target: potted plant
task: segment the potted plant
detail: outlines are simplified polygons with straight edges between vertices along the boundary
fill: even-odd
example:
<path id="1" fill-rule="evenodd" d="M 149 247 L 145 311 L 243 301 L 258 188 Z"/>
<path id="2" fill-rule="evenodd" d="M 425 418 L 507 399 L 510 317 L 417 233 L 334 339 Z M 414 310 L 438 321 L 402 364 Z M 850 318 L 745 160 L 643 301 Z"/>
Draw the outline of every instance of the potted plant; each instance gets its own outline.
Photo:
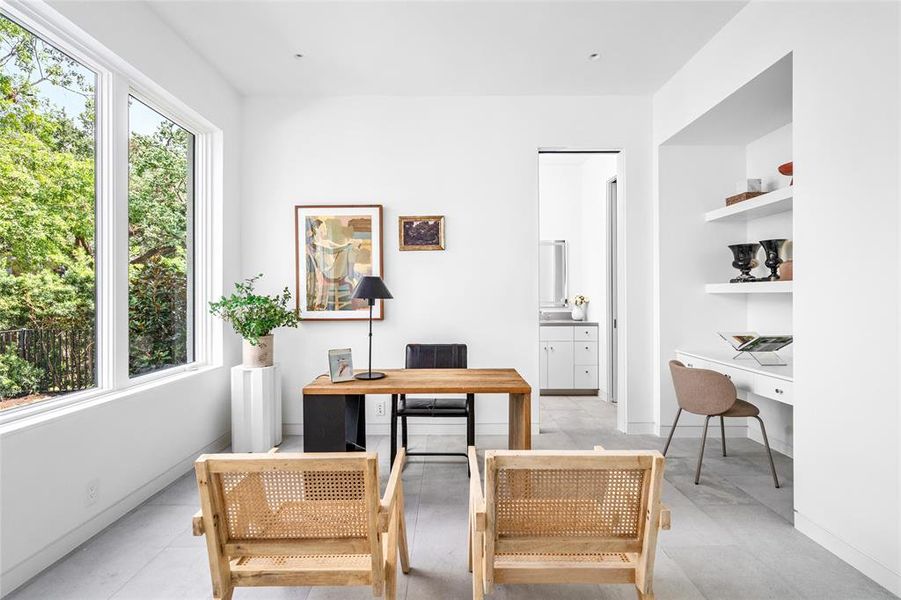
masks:
<path id="1" fill-rule="evenodd" d="M 573 300 L 573 304 L 574 306 L 571 313 L 573 320 L 578 321 L 586 320 L 587 312 L 587 305 L 589 301 L 589 298 L 583 295 L 577 295 Z"/>
<path id="2" fill-rule="evenodd" d="M 254 277 L 235 284 L 236 291 L 227 297 L 222 297 L 219 301 L 210 303 L 210 313 L 231 324 L 233 328 L 243 339 L 243 366 L 248 367 L 267 367 L 273 365 L 273 337 L 271 332 L 277 327 L 296 327 L 299 319 L 295 311 L 287 307 L 292 295 L 286 287 L 281 295 L 266 296 L 254 294 L 254 284 L 263 274 Z"/>

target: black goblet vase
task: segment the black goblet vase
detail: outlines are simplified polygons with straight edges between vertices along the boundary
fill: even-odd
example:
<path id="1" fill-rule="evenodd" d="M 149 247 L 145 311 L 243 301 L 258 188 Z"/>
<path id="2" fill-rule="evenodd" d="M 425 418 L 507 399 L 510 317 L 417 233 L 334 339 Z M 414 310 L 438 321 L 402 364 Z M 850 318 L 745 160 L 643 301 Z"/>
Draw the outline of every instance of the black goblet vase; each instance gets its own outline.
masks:
<path id="1" fill-rule="evenodd" d="M 749 272 L 756 266 L 755 262 L 755 258 L 760 247 L 759 243 L 746 243 L 744 244 L 736 244 L 727 246 L 733 252 L 734 259 L 731 265 L 740 271 L 740 275 L 730 280 L 730 283 L 739 283 L 756 281 L 754 277 Z"/>
<path id="2" fill-rule="evenodd" d="M 775 281 L 780 279 L 778 272 L 778 267 L 783 261 L 780 257 L 781 250 L 788 240 L 784 239 L 771 239 L 769 240 L 761 240 L 760 244 L 763 248 L 766 254 L 765 266 L 770 269 L 770 275 L 760 279 L 764 280 Z"/>

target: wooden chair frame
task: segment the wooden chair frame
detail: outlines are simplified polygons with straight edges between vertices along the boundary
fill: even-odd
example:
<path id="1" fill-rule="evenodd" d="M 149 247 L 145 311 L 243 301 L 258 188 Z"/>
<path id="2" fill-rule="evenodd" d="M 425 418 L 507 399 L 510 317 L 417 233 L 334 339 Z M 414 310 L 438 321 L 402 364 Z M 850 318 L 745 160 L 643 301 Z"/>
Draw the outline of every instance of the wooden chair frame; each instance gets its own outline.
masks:
<path id="1" fill-rule="evenodd" d="M 634 583 L 639 600 L 653 600 L 653 573 L 658 529 L 670 529 L 671 511 L 660 502 L 664 464 L 664 457 L 658 451 L 607 451 L 598 445 L 593 452 L 533 451 L 486 451 L 485 456 L 485 494 L 480 484 L 479 467 L 475 447 L 469 447 L 470 470 L 469 545 L 470 570 L 473 574 L 473 599 L 480 600 L 493 591 L 494 584 L 581 583 Z M 644 516 L 638 536 L 632 539 L 573 536 L 569 537 L 555 536 L 503 537 L 496 532 L 497 504 L 495 494 L 498 472 L 502 468 L 565 470 L 644 470 L 641 512 Z M 626 559 L 614 561 L 576 561 L 577 555 L 614 553 Z M 553 560 L 542 559 L 542 555 L 571 555 L 573 560 L 566 560 L 565 556 L 555 556 Z M 520 560 L 498 560 L 499 556 L 519 555 Z"/>
<path id="2" fill-rule="evenodd" d="M 203 455 L 194 463 L 202 509 L 192 518 L 192 531 L 195 536 L 205 535 L 208 552 L 214 600 L 229 600 L 237 586 L 370 586 L 375 597 L 384 595 L 390 600 L 396 599 L 398 553 L 403 573 L 410 571 L 404 514 L 404 495 L 401 477 L 406 454 L 401 450 L 395 459 L 383 497 L 379 498 L 379 479 L 377 455 L 373 453 L 340 453 L 226 454 Z M 301 538 L 257 537 L 250 539 L 229 539 L 225 499 L 221 476 L 227 473 L 264 473 L 273 471 L 327 473 L 357 471 L 363 474 L 367 534 L 362 537 Z M 362 555 L 370 555 L 369 565 L 343 559 L 342 555 Z"/>

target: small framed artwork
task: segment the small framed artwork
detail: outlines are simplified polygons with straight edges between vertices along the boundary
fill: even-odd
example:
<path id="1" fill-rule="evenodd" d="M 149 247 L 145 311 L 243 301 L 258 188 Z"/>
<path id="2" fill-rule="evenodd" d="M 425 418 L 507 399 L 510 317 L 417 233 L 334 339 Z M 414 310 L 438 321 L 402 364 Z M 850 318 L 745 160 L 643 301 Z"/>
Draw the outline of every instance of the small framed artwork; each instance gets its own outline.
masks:
<path id="1" fill-rule="evenodd" d="M 399 246 L 401 251 L 424 251 L 445 250 L 445 231 L 444 216 L 400 216 L 399 221 Z"/>
<path id="2" fill-rule="evenodd" d="M 367 300 L 353 299 L 353 291 L 364 276 L 383 276 L 382 261 L 382 205 L 299 205 L 295 207 L 296 295 L 299 316 L 305 321 L 326 320 L 368 320 L 369 308 Z M 378 320 L 383 319 L 383 300 L 377 300 L 371 318 Z"/>
<path id="3" fill-rule="evenodd" d="M 336 383 L 350 381 L 354 379 L 351 349 L 331 349 L 328 354 L 329 358 L 329 370 L 331 382 Z"/>

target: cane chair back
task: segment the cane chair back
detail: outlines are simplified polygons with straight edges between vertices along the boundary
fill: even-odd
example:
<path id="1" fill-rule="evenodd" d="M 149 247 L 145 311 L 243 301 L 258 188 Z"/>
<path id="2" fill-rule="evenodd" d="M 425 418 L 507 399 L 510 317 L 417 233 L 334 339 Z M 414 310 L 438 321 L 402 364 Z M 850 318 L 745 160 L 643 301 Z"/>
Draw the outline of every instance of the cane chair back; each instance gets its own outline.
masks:
<path id="1" fill-rule="evenodd" d="M 386 583 L 386 560 L 393 558 L 385 534 L 395 528 L 393 553 L 396 558 L 398 536 L 402 527 L 402 512 L 398 513 L 397 495 L 402 508 L 402 487 L 398 476 L 392 473 L 388 491 L 395 497 L 380 501 L 377 456 L 371 453 L 284 454 L 229 454 L 200 456 L 195 465 L 201 501 L 200 521 L 195 521 L 195 531 L 206 535 L 215 598 L 228 598 L 236 585 L 371 585 L 374 595 L 381 595 Z M 404 456 L 400 454 L 397 463 L 402 465 Z"/>
<path id="2" fill-rule="evenodd" d="M 482 541 L 473 546 L 473 569 L 482 572 L 481 588 L 490 592 L 494 583 L 634 583 L 640 590 L 649 591 L 657 534 L 661 517 L 660 491 L 664 460 L 657 451 L 639 452 L 487 451 L 485 458 L 484 532 L 472 532 Z M 477 530 L 481 518 L 477 507 L 469 517 Z M 478 507 L 480 491 L 476 482 L 472 503 Z M 470 463 L 476 462 L 473 451 Z"/>

